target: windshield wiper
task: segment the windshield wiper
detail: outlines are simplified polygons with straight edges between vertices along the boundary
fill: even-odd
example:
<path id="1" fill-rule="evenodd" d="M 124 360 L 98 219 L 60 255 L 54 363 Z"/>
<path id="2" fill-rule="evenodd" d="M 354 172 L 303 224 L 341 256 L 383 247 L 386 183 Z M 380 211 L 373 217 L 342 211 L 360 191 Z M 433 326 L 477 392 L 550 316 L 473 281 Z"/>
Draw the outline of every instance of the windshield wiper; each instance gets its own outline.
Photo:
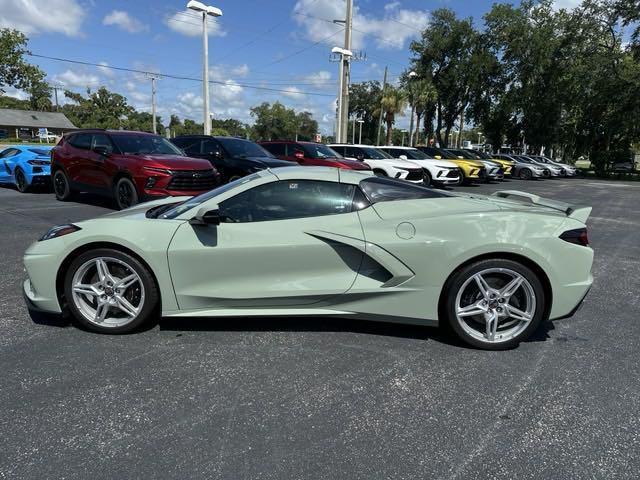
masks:
<path id="1" fill-rule="evenodd" d="M 185 202 L 175 202 L 173 203 L 165 204 L 153 207 L 145 213 L 146 218 L 158 218 L 160 215 L 174 207 Z"/>

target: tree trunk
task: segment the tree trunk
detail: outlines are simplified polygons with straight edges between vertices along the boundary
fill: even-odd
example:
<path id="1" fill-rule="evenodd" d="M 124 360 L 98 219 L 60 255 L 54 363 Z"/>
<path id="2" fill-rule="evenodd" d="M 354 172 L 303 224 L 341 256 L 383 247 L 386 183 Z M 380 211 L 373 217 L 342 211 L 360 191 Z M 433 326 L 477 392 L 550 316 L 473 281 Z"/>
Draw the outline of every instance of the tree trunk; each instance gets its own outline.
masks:
<path id="1" fill-rule="evenodd" d="M 386 135 L 386 145 L 391 145 L 393 119 L 387 118 L 386 121 L 387 128 Z"/>
<path id="2" fill-rule="evenodd" d="M 438 101 L 437 106 L 437 113 L 436 132 L 436 136 L 438 143 L 441 147 L 445 145 L 444 144 L 441 133 L 442 125 L 442 106 L 440 102 L 441 101 Z"/>
<path id="3" fill-rule="evenodd" d="M 420 121 L 422 117 L 422 112 L 420 112 L 416 111 L 416 124 L 414 140 L 413 144 L 410 146 L 413 146 L 419 144 L 420 128 Z"/>

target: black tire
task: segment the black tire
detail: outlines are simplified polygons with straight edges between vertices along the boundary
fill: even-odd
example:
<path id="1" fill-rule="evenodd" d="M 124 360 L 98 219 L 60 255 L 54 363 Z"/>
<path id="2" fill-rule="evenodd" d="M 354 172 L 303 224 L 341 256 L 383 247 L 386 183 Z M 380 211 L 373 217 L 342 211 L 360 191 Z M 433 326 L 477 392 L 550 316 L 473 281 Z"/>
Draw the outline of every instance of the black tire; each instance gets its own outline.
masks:
<path id="1" fill-rule="evenodd" d="M 520 179 L 525 180 L 531 180 L 533 175 L 531 170 L 527 168 L 524 168 L 520 170 L 519 175 L 518 175 Z"/>
<path id="2" fill-rule="evenodd" d="M 64 293 L 68 310 L 73 320 L 81 327 L 98 333 L 121 334 L 133 332 L 157 315 L 160 299 L 159 292 L 153 274 L 145 265 L 136 258 L 126 253 L 113 249 L 105 249 L 88 250 L 73 260 L 65 273 L 64 282 Z M 103 326 L 90 322 L 81 312 L 73 300 L 72 281 L 77 270 L 88 261 L 98 257 L 111 257 L 125 262 L 127 266 L 138 274 L 144 287 L 144 302 L 138 315 L 127 324 L 115 327 Z"/>
<path id="3" fill-rule="evenodd" d="M 54 171 L 52 180 L 53 188 L 57 200 L 62 201 L 66 201 L 70 200 L 74 193 L 71 188 L 69 180 L 63 169 L 58 169 Z"/>
<path id="4" fill-rule="evenodd" d="M 388 177 L 387 173 L 385 171 L 378 169 L 374 169 L 373 172 L 375 176 L 382 177 Z"/>
<path id="5" fill-rule="evenodd" d="M 505 350 L 513 348 L 531 336 L 545 319 L 546 301 L 543 287 L 539 278 L 531 269 L 516 261 L 504 259 L 485 259 L 467 265 L 452 274 L 444 288 L 441 305 L 442 325 L 445 329 L 453 333 L 466 344 L 483 350 Z M 464 330 L 458 321 L 456 314 L 456 297 L 465 282 L 475 274 L 484 270 L 496 268 L 509 269 L 524 277 L 532 287 L 535 294 L 535 309 L 532 319 L 527 326 L 514 337 L 505 341 L 493 343 L 479 340 L 472 336 Z"/>
<path id="6" fill-rule="evenodd" d="M 429 172 L 425 170 L 424 172 L 423 183 L 426 186 L 433 186 L 433 183 L 432 178 L 430 172 Z"/>
<path id="7" fill-rule="evenodd" d="M 14 175 L 16 187 L 19 192 L 25 193 L 29 190 L 30 186 L 27 181 L 24 172 L 19 168 L 15 168 Z"/>
<path id="8" fill-rule="evenodd" d="M 139 202 L 139 197 L 135 186 L 131 180 L 126 177 L 121 177 L 116 183 L 114 187 L 114 195 L 117 207 L 120 211 L 135 205 Z"/>

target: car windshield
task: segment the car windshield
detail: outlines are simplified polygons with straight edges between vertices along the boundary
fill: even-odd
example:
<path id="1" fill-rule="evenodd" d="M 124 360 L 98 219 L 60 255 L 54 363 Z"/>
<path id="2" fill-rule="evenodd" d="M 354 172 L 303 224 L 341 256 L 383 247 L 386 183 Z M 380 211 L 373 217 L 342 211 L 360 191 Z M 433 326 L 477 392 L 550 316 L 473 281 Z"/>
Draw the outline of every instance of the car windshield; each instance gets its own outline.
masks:
<path id="1" fill-rule="evenodd" d="M 455 155 L 464 159 L 469 159 L 473 160 L 478 158 L 472 154 L 471 153 L 464 150 L 458 149 L 454 149 L 456 150 L 449 150 L 451 153 Z"/>
<path id="2" fill-rule="evenodd" d="M 484 152 L 477 150 L 470 150 L 470 154 L 471 153 L 477 157 L 475 158 L 487 160 L 493 158 Z"/>
<path id="3" fill-rule="evenodd" d="M 532 163 L 534 162 L 530 159 L 526 157 L 522 156 L 517 156 L 514 158 L 516 158 L 521 161 L 525 163 Z"/>
<path id="4" fill-rule="evenodd" d="M 124 154 L 143 154 L 166 155 L 170 155 L 185 156 L 180 149 L 179 149 L 163 137 L 155 135 L 139 134 L 118 134 L 111 135 L 112 139 L 119 151 Z"/>
<path id="5" fill-rule="evenodd" d="M 435 148 L 435 155 L 439 155 L 442 159 L 458 159 L 458 157 L 452 153 L 449 152 L 445 150 L 439 148 Z"/>
<path id="6" fill-rule="evenodd" d="M 275 158 L 272 154 L 262 147 L 255 143 L 247 140 L 229 137 L 215 137 L 222 145 L 229 155 L 235 157 L 268 157 Z"/>
<path id="7" fill-rule="evenodd" d="M 205 202 L 234 188 L 238 186 L 251 181 L 261 176 L 261 172 L 259 172 L 235 180 L 202 194 L 191 198 L 178 204 L 157 217 L 163 219 L 173 219 L 185 212 L 200 205 Z"/>
<path id="8" fill-rule="evenodd" d="M 400 155 L 405 155 L 409 159 L 416 160 L 431 159 L 428 155 L 421 151 L 417 149 L 390 149 L 386 152 L 399 159 Z"/>
<path id="9" fill-rule="evenodd" d="M 364 152 L 365 158 L 378 160 L 379 159 L 390 159 L 394 157 L 378 149 L 373 148 L 369 147 L 360 147 L 363 152 Z"/>
<path id="10" fill-rule="evenodd" d="M 304 151 L 306 155 L 310 158 L 318 159 L 329 158 L 342 158 L 342 156 L 338 153 L 327 146 L 322 144 L 301 144 Z"/>

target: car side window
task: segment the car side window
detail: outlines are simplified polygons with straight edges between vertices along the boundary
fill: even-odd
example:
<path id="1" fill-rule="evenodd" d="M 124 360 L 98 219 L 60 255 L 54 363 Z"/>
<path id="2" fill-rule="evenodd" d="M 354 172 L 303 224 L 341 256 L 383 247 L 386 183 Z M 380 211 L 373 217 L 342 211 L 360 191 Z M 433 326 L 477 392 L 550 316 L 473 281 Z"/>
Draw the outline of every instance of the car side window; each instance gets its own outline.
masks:
<path id="1" fill-rule="evenodd" d="M 5 150 L 0 153 L 0 158 L 8 158 L 14 156 L 19 153 L 19 150 L 18 150 L 14 148 L 10 148 Z"/>
<path id="2" fill-rule="evenodd" d="M 287 155 L 286 144 L 278 143 L 269 143 L 271 144 L 261 145 L 267 150 L 274 155 L 279 156 L 279 155 L 283 156 Z"/>
<path id="3" fill-rule="evenodd" d="M 94 134 L 92 137 L 91 148 L 93 151 L 97 147 L 105 148 L 108 153 L 113 152 L 113 145 L 111 141 L 107 135 L 103 134 Z"/>
<path id="4" fill-rule="evenodd" d="M 342 146 L 332 146 L 331 149 L 344 156 L 346 151 L 344 147 Z"/>
<path id="5" fill-rule="evenodd" d="M 76 148 L 88 150 L 91 146 L 91 141 L 92 135 L 87 133 L 80 133 L 70 137 L 68 140 L 69 144 Z"/>
<path id="6" fill-rule="evenodd" d="M 241 193 L 222 202 L 219 207 L 221 216 L 226 217 L 226 221 L 239 223 L 281 220 L 349 213 L 354 210 L 354 196 L 357 186 L 350 184 L 343 184 L 335 182 L 300 180 L 286 180 L 261 185 Z"/>
<path id="7" fill-rule="evenodd" d="M 222 151 L 220 144 L 216 141 L 212 139 L 208 139 L 201 142 L 200 148 L 201 150 L 197 153 L 208 154 L 214 154 Z"/>
<path id="8" fill-rule="evenodd" d="M 188 155 L 191 154 L 201 154 L 201 145 L 202 141 L 198 139 L 194 139 L 187 142 L 183 141 L 176 145 L 180 148 Z"/>

